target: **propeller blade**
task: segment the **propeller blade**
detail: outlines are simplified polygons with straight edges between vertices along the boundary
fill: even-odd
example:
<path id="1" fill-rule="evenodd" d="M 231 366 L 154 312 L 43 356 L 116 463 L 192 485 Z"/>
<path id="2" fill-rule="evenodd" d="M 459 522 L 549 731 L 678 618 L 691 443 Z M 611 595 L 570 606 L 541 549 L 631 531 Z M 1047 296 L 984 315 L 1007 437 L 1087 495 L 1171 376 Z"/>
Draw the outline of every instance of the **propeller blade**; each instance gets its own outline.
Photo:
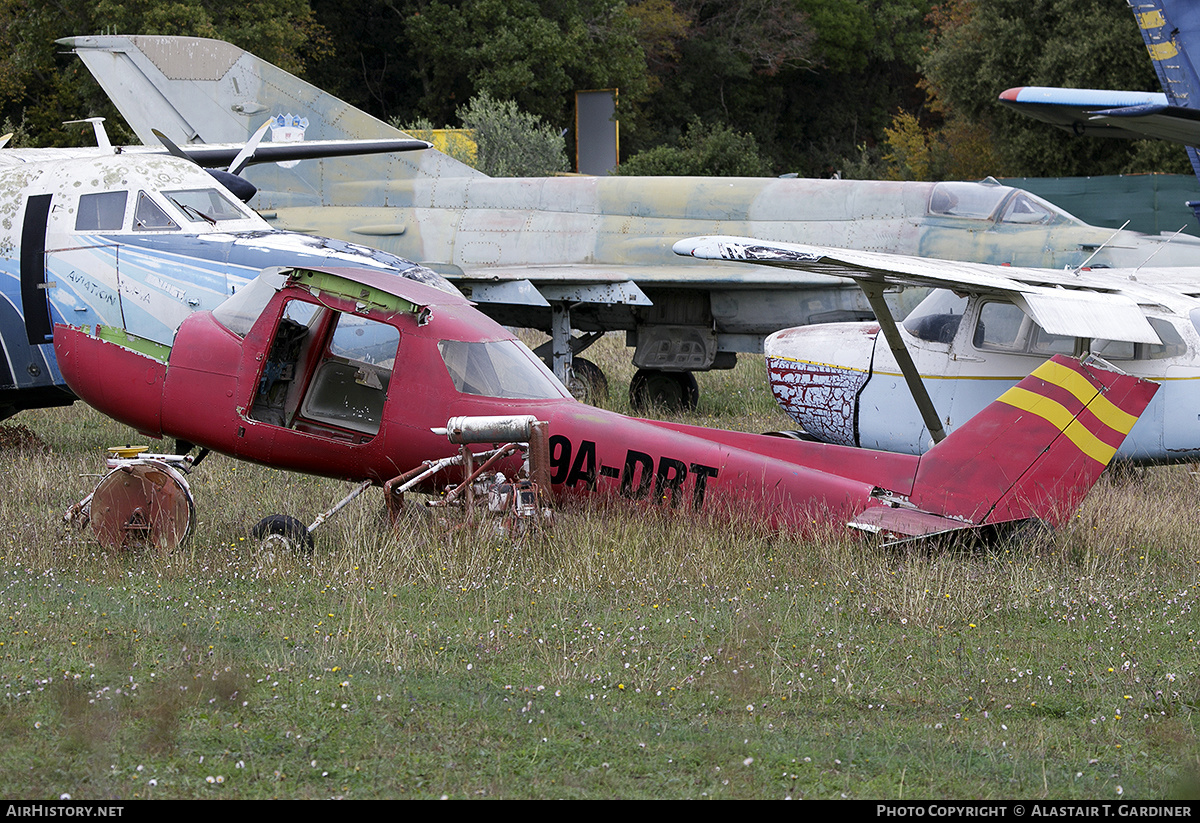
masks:
<path id="1" fill-rule="evenodd" d="M 270 126 L 272 121 L 268 120 L 257 130 L 228 168 L 229 172 L 235 175 L 239 175 L 254 154 L 259 144 Z"/>
<path id="2" fill-rule="evenodd" d="M 152 132 L 159 141 L 161 142 L 171 155 L 194 162 L 194 160 L 169 138 L 163 133 L 156 129 L 152 129 Z"/>

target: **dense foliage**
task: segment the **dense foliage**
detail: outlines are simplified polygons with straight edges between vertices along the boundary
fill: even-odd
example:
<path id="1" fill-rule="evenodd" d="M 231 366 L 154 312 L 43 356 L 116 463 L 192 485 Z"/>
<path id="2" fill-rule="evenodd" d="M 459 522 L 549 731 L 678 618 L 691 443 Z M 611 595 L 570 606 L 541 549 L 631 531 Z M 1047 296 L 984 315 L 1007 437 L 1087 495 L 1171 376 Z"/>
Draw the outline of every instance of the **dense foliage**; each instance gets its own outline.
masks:
<path id="1" fill-rule="evenodd" d="M 385 120 L 457 126 L 469 101 L 480 96 L 512 104 L 573 141 L 575 90 L 618 88 L 623 160 L 650 151 L 630 169 L 692 168 L 699 136 L 744 139 L 745 162 L 723 167 L 810 176 L 947 177 L 1090 174 L 1187 169 L 1183 150 L 1158 144 L 1079 139 L 1001 109 L 994 101 L 1004 88 L 1026 84 L 1153 89 L 1157 83 L 1125 0 L 541 0 L 364 0 L 350 8 L 334 0 L 270 0 L 241 6 L 205 0 L 61 0 L 55 4 L 0 0 L 0 117 L 25 145 L 64 145 L 89 140 L 85 131 L 61 122 L 95 114 L 110 116 L 114 139 L 132 139 L 82 65 L 53 42 L 59 37 L 100 32 L 180 34 L 228 39 Z"/>

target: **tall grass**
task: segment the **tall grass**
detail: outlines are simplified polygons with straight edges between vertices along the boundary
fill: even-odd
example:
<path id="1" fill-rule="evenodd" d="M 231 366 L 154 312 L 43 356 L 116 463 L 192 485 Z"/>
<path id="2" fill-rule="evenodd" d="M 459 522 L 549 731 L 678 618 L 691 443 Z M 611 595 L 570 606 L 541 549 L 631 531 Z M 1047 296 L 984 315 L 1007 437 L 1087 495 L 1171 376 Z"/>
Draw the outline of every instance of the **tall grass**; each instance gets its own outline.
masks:
<path id="1" fill-rule="evenodd" d="M 1200 703 L 1196 602 L 1200 581 L 1194 468 L 1183 466 L 1106 476 L 1068 525 L 1054 534 L 1029 533 L 993 546 L 884 546 L 836 528 L 801 539 L 734 516 L 695 519 L 686 514 L 600 504 L 563 510 L 552 529 L 518 538 L 413 501 L 399 531 L 386 528 L 378 494 L 364 494 L 320 529 L 312 555 L 265 551 L 246 538 L 249 525 L 275 511 L 310 521 L 349 491 L 349 485 L 211 457 L 190 477 L 200 520 L 191 542 L 175 551 L 107 552 L 60 517 L 96 483 L 104 447 L 138 438 L 81 406 L 21 414 L 15 421 L 41 438 L 5 449 L 0 492 L 0 725 L 8 744 L 0 753 L 0 793 L 9 798 L 258 797 L 947 797 L 1152 798 L 1195 791 L 1200 768 L 1196 708 Z M 789 427 L 767 398 L 760 358 L 747 358 L 733 372 L 702 375 L 702 405 L 685 420 L 754 431 Z M 615 388 L 609 405 L 624 409 L 625 351 L 607 337 L 598 351 Z"/>

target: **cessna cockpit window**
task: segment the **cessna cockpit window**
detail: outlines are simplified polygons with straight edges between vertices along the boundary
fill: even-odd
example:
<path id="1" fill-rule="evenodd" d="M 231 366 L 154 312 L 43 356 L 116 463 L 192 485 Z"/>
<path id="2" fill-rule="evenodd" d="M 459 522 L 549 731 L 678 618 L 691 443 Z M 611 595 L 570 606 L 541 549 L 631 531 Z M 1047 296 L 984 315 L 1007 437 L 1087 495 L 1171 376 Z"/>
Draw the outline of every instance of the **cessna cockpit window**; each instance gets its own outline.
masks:
<path id="1" fill-rule="evenodd" d="M 234 203 L 214 188 L 170 191 L 163 191 L 163 195 L 182 212 L 190 220 L 194 222 L 204 221 L 210 223 L 229 220 L 245 219 L 247 215 Z"/>
<path id="2" fill-rule="evenodd" d="M 134 230 L 178 230 L 179 226 L 170 216 L 143 191 L 138 194 L 137 203 L 134 219 Z"/>
<path id="3" fill-rule="evenodd" d="M 399 344 L 399 331 L 393 326 L 345 313 L 337 313 L 333 333 L 329 340 L 328 351 L 317 365 L 300 407 L 300 415 L 308 420 L 369 435 L 377 434 L 381 425 L 383 408 Z"/>
<path id="4" fill-rule="evenodd" d="M 277 291 L 281 289 L 286 282 L 286 275 L 278 271 L 269 271 L 261 274 L 241 288 L 237 292 L 214 309 L 212 314 L 219 323 L 240 337 L 245 337 Z"/>
<path id="5" fill-rule="evenodd" d="M 446 340 L 438 343 L 439 350 L 456 389 L 462 393 L 489 397 L 519 399 L 559 399 L 570 396 L 568 392 L 547 368 L 522 344 L 515 340 L 488 342 L 467 342 Z"/>
<path id="6" fill-rule="evenodd" d="M 952 291 L 939 289 L 932 292 L 917 306 L 903 322 L 904 329 L 916 338 L 928 342 L 947 344 L 953 342 L 967 305 L 967 298 L 956 296 Z"/>
<path id="7" fill-rule="evenodd" d="M 127 198 L 127 191 L 112 191 L 89 194 L 85 194 L 80 197 L 75 227 L 75 231 L 110 231 L 119 230 L 123 227 Z"/>
<path id="8" fill-rule="evenodd" d="M 1024 312 L 1014 304 L 1006 302 L 985 302 L 982 307 L 973 337 L 975 348 L 1008 351 L 1024 351 L 1026 344 L 1026 335 L 1024 327 L 1026 316 Z"/>

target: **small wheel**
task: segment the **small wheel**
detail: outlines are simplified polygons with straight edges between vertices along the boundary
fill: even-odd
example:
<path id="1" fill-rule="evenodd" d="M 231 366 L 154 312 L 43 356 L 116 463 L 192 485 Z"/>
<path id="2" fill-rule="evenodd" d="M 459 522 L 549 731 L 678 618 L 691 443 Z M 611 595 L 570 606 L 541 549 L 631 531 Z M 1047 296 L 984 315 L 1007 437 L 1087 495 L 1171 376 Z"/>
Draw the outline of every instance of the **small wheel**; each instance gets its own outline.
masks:
<path id="1" fill-rule="evenodd" d="M 609 394 L 608 381 L 603 371 L 592 361 L 579 357 L 573 357 L 572 362 L 573 377 L 568 381 L 567 388 L 576 399 L 588 403 L 594 403 L 607 399 Z"/>
<path id="2" fill-rule="evenodd" d="M 303 523 L 294 517 L 274 513 L 262 519 L 250 530 L 251 537 L 265 545 L 282 547 L 296 552 L 311 553 L 315 547 L 314 538 Z"/>
<path id="3" fill-rule="evenodd" d="M 632 408 L 638 411 L 647 411 L 654 408 L 671 411 L 693 411 L 698 403 L 699 387 L 693 372 L 669 372 L 657 370 L 639 369 L 630 383 L 630 403 Z"/>

